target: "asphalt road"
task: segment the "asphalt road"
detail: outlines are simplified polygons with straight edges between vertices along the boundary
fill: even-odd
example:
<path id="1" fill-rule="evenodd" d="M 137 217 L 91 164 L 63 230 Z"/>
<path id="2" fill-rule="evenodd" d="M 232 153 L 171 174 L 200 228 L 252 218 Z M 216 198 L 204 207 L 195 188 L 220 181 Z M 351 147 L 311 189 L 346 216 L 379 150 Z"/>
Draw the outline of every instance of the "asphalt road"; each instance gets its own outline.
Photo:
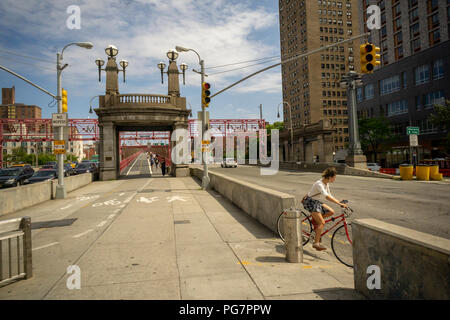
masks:
<path id="1" fill-rule="evenodd" d="M 347 176 L 339 175 L 336 180 L 330 187 L 332 195 L 340 200 L 345 199 L 350 200 L 350 206 L 354 209 L 355 213 L 352 218 L 373 218 L 419 231 L 450 239 L 450 181 L 402 181 L 385 179 Z M 224 174 L 262 186 L 290 194 L 295 195 L 298 202 L 308 192 L 315 181 L 321 178 L 320 173 L 285 171 L 280 171 L 274 176 L 260 176 L 260 168 L 249 166 L 241 166 L 237 168 L 210 168 L 211 171 Z M 332 204 L 336 212 L 340 212 L 339 206 Z"/>

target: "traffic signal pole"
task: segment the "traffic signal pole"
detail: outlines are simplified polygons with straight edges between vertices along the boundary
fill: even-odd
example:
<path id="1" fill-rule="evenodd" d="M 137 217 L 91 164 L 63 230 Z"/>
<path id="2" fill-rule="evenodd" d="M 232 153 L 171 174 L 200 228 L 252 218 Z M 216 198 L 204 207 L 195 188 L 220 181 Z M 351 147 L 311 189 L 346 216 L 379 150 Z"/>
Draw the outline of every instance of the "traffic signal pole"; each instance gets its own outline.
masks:
<path id="1" fill-rule="evenodd" d="M 203 100 L 203 92 L 204 88 L 203 88 L 205 76 L 204 61 L 205 60 L 200 60 L 201 74 L 201 93 L 200 98 L 201 96 L 202 116 L 202 141 L 206 140 L 206 138 L 205 134 L 207 130 L 205 104 Z M 203 171 L 202 185 L 202 189 L 206 190 L 207 186 L 208 186 L 210 181 L 208 173 L 208 169 L 206 155 L 207 155 L 206 148 L 203 149 L 203 142 L 202 144 L 202 155 L 203 167 L 204 173 Z"/>
<path id="2" fill-rule="evenodd" d="M 58 168 L 58 185 L 56 186 L 56 190 L 55 199 L 62 199 L 66 198 L 66 192 L 64 184 L 64 155 L 59 153 L 57 158 Z M 63 68 L 61 65 L 61 54 L 57 52 L 57 98 L 56 96 L 57 103 L 58 113 L 62 113 L 62 95 L 61 78 L 61 74 L 65 66 Z M 58 128 L 58 140 L 63 140 L 63 128 L 62 126 Z"/>

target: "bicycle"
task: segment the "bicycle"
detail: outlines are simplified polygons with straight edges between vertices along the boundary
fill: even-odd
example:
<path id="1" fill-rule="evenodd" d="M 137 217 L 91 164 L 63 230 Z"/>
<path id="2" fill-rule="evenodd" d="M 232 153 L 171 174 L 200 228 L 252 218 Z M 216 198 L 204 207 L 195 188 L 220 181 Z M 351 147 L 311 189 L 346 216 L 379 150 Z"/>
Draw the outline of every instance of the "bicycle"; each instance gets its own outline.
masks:
<path id="1" fill-rule="evenodd" d="M 342 208 L 341 214 L 335 217 L 331 217 L 324 221 L 325 223 L 338 221 L 331 227 L 323 231 L 320 237 L 322 237 L 337 226 L 343 222 L 344 223 L 335 230 L 331 239 L 331 244 L 333 253 L 340 262 L 349 267 L 353 267 L 352 246 L 352 240 L 351 223 L 347 223 L 346 218 L 349 218 L 353 211 L 350 207 Z M 302 246 L 306 245 L 310 240 L 313 241 L 315 233 L 313 227 L 312 216 L 299 209 L 295 210 L 301 211 L 302 235 Z M 277 220 L 277 230 L 279 235 L 283 242 L 285 241 L 283 234 L 283 216 L 286 215 L 286 211 L 282 211 Z M 342 203 L 348 203 L 348 200 L 343 200 Z"/>

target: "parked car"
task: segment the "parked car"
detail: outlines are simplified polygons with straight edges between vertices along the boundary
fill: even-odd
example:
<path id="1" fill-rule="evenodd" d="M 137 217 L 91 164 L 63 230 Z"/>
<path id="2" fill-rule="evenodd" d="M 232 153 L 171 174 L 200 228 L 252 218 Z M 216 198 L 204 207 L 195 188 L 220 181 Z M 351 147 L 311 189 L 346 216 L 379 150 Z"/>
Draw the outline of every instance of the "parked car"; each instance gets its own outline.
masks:
<path id="1" fill-rule="evenodd" d="M 381 168 L 381 166 L 377 163 L 367 163 L 367 166 L 369 170 L 379 172 L 379 171 Z"/>
<path id="2" fill-rule="evenodd" d="M 34 170 L 30 167 L 29 166 L 25 166 L 23 167 L 19 167 L 3 169 L 0 173 L 0 187 L 15 187 L 19 185 L 23 184 L 24 181 L 29 178 L 34 174 Z"/>
<path id="3" fill-rule="evenodd" d="M 66 163 L 65 165 L 64 163 L 64 170 L 65 176 L 68 176 L 75 175 L 75 170 L 70 163 Z"/>
<path id="4" fill-rule="evenodd" d="M 235 167 L 235 169 L 238 165 L 235 159 L 233 158 L 226 158 L 226 160 L 225 158 L 221 164 L 221 167 Z"/>
<path id="5" fill-rule="evenodd" d="M 24 179 L 24 184 L 31 184 L 39 182 L 48 181 L 57 178 L 57 170 L 53 169 L 42 169 L 37 172 L 36 172 L 29 178 L 25 180 Z"/>
<path id="6" fill-rule="evenodd" d="M 91 173 L 96 173 L 98 170 L 95 164 L 88 162 L 90 163 L 79 163 L 74 170 L 76 174 Z"/>

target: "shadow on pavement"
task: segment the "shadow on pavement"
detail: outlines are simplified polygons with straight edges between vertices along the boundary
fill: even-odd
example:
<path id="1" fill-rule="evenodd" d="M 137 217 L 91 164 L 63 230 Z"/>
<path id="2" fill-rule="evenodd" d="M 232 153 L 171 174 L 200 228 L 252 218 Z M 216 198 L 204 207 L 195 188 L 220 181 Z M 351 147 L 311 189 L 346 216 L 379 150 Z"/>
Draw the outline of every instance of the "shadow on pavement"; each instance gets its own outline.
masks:
<path id="1" fill-rule="evenodd" d="M 365 297 L 354 289 L 346 288 L 327 288 L 323 289 L 313 290 L 313 292 L 325 300 L 365 300 Z"/>
<path id="2" fill-rule="evenodd" d="M 223 208 L 226 211 L 254 236 L 258 239 L 265 239 L 270 238 L 277 237 L 276 233 L 271 230 L 267 227 L 255 219 L 244 212 L 237 206 L 224 197 L 214 190 L 208 189 L 207 192 L 216 199 L 216 200 Z M 201 187 L 201 181 L 196 178 L 192 179 Z"/>

